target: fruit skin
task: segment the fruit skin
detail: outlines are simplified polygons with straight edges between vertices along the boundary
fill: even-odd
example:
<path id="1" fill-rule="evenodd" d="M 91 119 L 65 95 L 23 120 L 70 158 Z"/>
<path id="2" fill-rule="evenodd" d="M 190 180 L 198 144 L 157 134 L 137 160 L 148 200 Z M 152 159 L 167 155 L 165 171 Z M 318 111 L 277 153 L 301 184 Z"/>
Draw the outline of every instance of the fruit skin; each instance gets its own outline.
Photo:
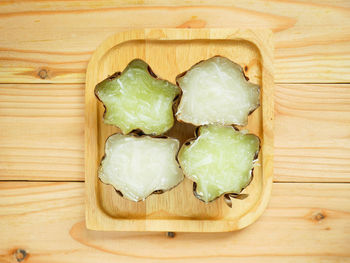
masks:
<path id="1" fill-rule="evenodd" d="M 116 72 L 96 85 L 95 90 L 95 96 L 103 103 L 105 110 L 103 115 L 103 119 L 106 124 L 110 124 L 120 128 L 123 134 L 127 134 L 135 130 L 141 131 L 145 134 L 156 135 L 161 135 L 168 131 L 174 124 L 174 112 L 175 106 L 180 96 L 181 92 L 180 88 L 166 80 L 158 78 L 147 63 L 140 59 L 133 59 L 122 72 Z M 118 102 L 122 103 L 121 94 L 120 90 L 125 87 L 120 88 L 121 79 L 129 76 L 133 71 L 137 77 L 136 69 L 141 74 L 143 74 L 144 79 L 131 79 L 129 81 L 140 82 L 144 85 L 149 85 L 153 88 L 152 92 L 160 96 L 150 96 L 150 92 L 147 96 L 152 102 L 145 100 L 147 113 L 142 109 L 141 103 L 133 102 L 136 106 L 130 110 L 122 106 L 118 106 Z M 120 115 L 125 113 L 130 116 L 136 116 L 136 119 L 139 118 L 138 114 L 148 116 L 149 120 L 149 124 L 134 123 L 124 116 L 117 120 L 116 119 L 116 111 Z M 165 104 L 161 107 L 165 107 L 164 111 L 161 110 L 157 111 L 155 103 L 160 102 L 161 99 L 166 99 Z M 145 88 L 145 92 L 135 84 L 132 84 L 137 86 L 138 90 L 134 89 L 134 92 L 148 93 Z M 112 99 L 113 103 L 107 101 L 113 96 L 116 97 Z M 128 121 L 127 126 L 123 122 L 124 120 Z M 117 111 L 111 107 L 119 107 Z M 147 86 L 147 90 L 151 88 Z M 126 81 L 124 81 L 124 87 Z M 130 87 L 128 90 L 132 90 Z M 141 107 L 140 109 L 136 107 Z"/>
<path id="2" fill-rule="evenodd" d="M 198 62 L 192 66 L 187 70 L 181 73 L 176 76 L 176 82 L 177 86 L 181 89 L 181 94 L 180 99 L 177 104 L 177 108 L 178 110 L 175 115 L 177 120 L 181 122 L 189 123 L 195 126 L 214 124 L 228 125 L 245 126 L 247 123 L 247 118 L 246 120 L 241 122 L 235 121 L 217 121 L 213 122 L 209 121 L 205 122 L 201 122 L 189 121 L 185 119 L 182 119 L 183 112 L 180 111 L 182 107 L 182 102 L 184 91 L 183 93 L 183 88 L 181 87 L 180 80 L 186 76 L 186 74 L 200 64 L 209 60 L 211 60 L 217 58 L 225 59 L 239 68 L 240 72 L 242 76 L 251 87 L 256 87 L 258 92 L 258 96 L 260 99 L 260 87 L 257 85 L 249 82 L 249 78 L 244 74 L 244 71 L 242 67 L 238 64 L 232 61 L 225 57 L 218 55 L 216 55 L 206 60 L 202 60 Z M 248 112 L 247 117 L 253 113 L 260 105 L 260 100 L 259 100 L 254 108 L 253 108 Z"/>
<path id="3" fill-rule="evenodd" d="M 177 163 L 178 167 L 181 171 L 182 177 L 182 179 L 175 185 L 166 189 L 158 189 L 154 191 L 143 199 L 136 200 L 132 200 L 124 196 L 121 190 L 120 190 L 110 183 L 103 182 L 99 175 L 98 177 L 99 181 L 104 184 L 107 185 L 111 185 L 114 189 L 116 193 L 117 194 L 122 197 L 126 199 L 131 201 L 138 202 L 144 201 L 150 196 L 154 194 L 162 194 L 166 192 L 171 190 L 183 182 L 184 176 L 180 167 L 177 157 L 178 149 L 174 157 L 174 161 Z M 154 136 L 156 135 L 146 135 L 138 130 L 136 130 L 127 135 L 125 135 L 118 133 L 113 134 L 109 136 L 106 140 L 106 142 L 108 141 L 110 137 L 117 135 L 128 137 L 142 138 L 145 137 L 161 139 L 172 139 L 177 140 L 173 138 L 168 136 L 162 135 Z M 106 157 L 106 147 L 104 155 L 101 159 L 99 166 L 98 173 L 101 170 L 103 162 Z"/>
<path id="4" fill-rule="evenodd" d="M 184 150 L 189 147 L 194 143 L 195 143 L 198 138 L 201 134 L 201 130 L 207 127 L 216 127 L 231 128 L 237 132 L 241 132 L 237 128 L 233 126 L 211 125 L 205 125 L 196 128 L 195 133 L 195 137 L 188 140 L 183 144 L 178 153 L 177 159 L 186 177 L 193 181 L 193 192 L 194 196 L 198 198 L 201 201 L 206 203 L 214 201 L 220 197 L 224 195 L 224 200 L 226 204 L 230 207 L 232 207 L 232 203 L 231 198 L 239 199 L 242 200 L 249 196 L 246 194 L 241 194 L 242 191 L 250 184 L 253 179 L 254 175 L 254 166 L 250 171 L 250 180 L 240 191 L 236 192 L 228 191 L 223 193 L 208 201 L 204 200 L 201 195 L 198 194 L 197 189 L 197 183 L 189 177 L 186 173 L 184 168 L 180 157 Z M 261 142 L 259 137 L 253 134 L 248 133 L 244 135 L 254 136 L 258 141 L 258 148 L 254 155 L 253 162 L 254 163 L 257 161 L 261 146 Z"/>

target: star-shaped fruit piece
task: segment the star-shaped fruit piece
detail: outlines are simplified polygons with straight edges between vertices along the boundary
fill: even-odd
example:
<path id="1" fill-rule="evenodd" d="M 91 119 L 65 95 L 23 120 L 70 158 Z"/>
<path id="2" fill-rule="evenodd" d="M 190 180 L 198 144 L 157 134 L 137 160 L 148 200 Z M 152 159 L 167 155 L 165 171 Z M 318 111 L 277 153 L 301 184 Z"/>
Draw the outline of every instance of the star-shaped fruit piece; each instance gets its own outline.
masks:
<path id="1" fill-rule="evenodd" d="M 109 77 L 98 84 L 95 89 L 96 96 L 102 101 L 105 106 L 104 122 L 119 127 L 124 134 L 127 134 L 133 130 L 140 129 L 146 134 L 159 135 L 164 133 L 172 127 L 174 123 L 173 110 L 172 108 L 174 100 L 178 97 L 180 90 L 177 86 L 165 80 L 159 79 L 152 71 L 147 63 L 139 59 L 132 60 L 122 73 L 118 72 Z"/>
<path id="2" fill-rule="evenodd" d="M 176 115 L 178 120 L 196 125 L 197 126 L 216 123 L 226 125 L 246 125 L 249 114 L 253 112 L 259 105 L 259 86 L 246 80 L 241 66 L 224 57 L 216 56 L 206 60 L 202 61 L 196 64 L 187 71 L 179 75 L 176 80 L 183 93 Z"/>
<path id="3" fill-rule="evenodd" d="M 171 138 L 154 138 L 150 136 L 141 136 L 114 134 L 107 139 L 105 146 L 105 155 L 101 163 L 98 173 L 99 178 L 103 183 L 112 185 L 124 197 L 133 201 L 138 201 L 145 200 L 151 193 L 160 193 L 169 190 L 179 184 L 184 178 L 183 174 L 176 159 L 176 155 L 179 148 L 179 144 L 178 140 Z"/>
<path id="4" fill-rule="evenodd" d="M 245 134 L 236 130 L 231 126 L 211 125 L 206 126 L 201 126 L 196 139 L 189 141 L 182 146 L 178 155 L 178 159 L 185 175 L 187 177 L 194 182 L 194 193 L 196 197 L 205 202 L 209 202 L 214 200 L 224 194 L 238 195 L 251 181 L 254 162 L 257 158 L 260 146 L 260 141 L 258 137 L 252 134 Z"/>

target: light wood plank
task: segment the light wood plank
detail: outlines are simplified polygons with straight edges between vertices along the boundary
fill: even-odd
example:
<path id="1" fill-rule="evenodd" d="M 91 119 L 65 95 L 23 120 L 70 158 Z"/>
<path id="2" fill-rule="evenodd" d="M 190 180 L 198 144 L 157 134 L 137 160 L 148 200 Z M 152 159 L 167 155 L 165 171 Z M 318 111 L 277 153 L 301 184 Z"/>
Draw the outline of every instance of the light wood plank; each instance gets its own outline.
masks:
<path id="1" fill-rule="evenodd" d="M 275 89 L 275 152 L 274 165 L 275 181 L 319 181 L 350 182 L 350 142 L 349 138 L 350 132 L 350 85 L 346 84 L 342 85 L 313 85 L 297 84 L 289 85 L 285 84 L 283 85 L 277 85 Z"/>
<path id="2" fill-rule="evenodd" d="M 84 98 L 84 86 L 75 84 L 60 85 L 16 84 L 0 85 L 0 179 L 5 180 L 9 179 L 30 180 L 83 180 L 84 176 Z"/>
<path id="3" fill-rule="evenodd" d="M 350 12 L 345 1 L 318 3 L 283 1 L 252 1 L 248 3 L 243 0 L 231 2 L 232 6 L 210 7 L 205 6 L 167 7 L 120 7 L 120 1 L 110 2 L 85 2 L 63 1 L 56 5 L 38 1 L 18 4 L 5 2 L 0 12 L 0 35 L 3 36 L 0 41 L 0 82 L 5 83 L 16 82 L 29 83 L 83 83 L 85 79 L 85 69 L 91 53 L 106 37 L 119 31 L 147 27 L 259 27 L 272 28 L 275 32 L 276 51 L 275 56 L 275 81 L 280 82 L 350 82 Z M 145 1 L 151 5 L 160 3 L 156 1 Z M 207 5 L 218 1 L 205 1 Z M 126 3 L 137 4 L 131 1 Z M 229 3 L 225 0 L 224 5 Z"/>
<path id="4" fill-rule="evenodd" d="M 84 180 L 84 145 L 83 141 L 84 125 L 84 85 L 42 84 L 1 84 L 0 91 L 0 179 L 5 180 Z M 282 85 L 275 85 L 275 150 L 274 167 L 275 181 L 332 182 L 350 182 L 350 143 L 348 139 L 350 132 L 350 84 L 324 84 L 320 85 L 300 84 Z"/>
<path id="5" fill-rule="evenodd" d="M 272 198 L 268 208 L 258 221 L 246 229 L 236 232 L 203 234 L 195 233 L 176 233 L 174 238 L 167 238 L 165 233 L 143 232 L 132 233 L 122 232 L 98 232 L 86 230 L 84 223 L 84 183 L 68 183 L 0 182 L 0 262 L 16 262 L 13 253 L 19 248 L 28 252 L 28 262 L 75 262 L 79 261 L 92 262 L 170 262 L 178 261 L 185 262 L 280 262 L 350 262 L 350 184 L 280 184 L 274 184 Z"/>
<path id="6" fill-rule="evenodd" d="M 1 2 L 2 12 L 7 13 L 15 12 L 19 10 L 24 11 L 30 11 L 43 10 L 47 11 L 52 10 L 82 10 L 80 9 L 88 10 L 106 7 L 117 6 L 123 7 L 130 6 L 200 6 L 211 5 L 232 6 L 232 0 L 203 0 L 199 1 L 193 0 L 166 0 L 168 1 L 160 0 L 106 0 L 95 1 L 77 0 L 55 0 L 51 1 L 41 0 L 17 0 L 15 6 L 12 1 L 4 0 Z M 340 0 L 294 0 L 294 4 L 303 3 L 311 3 L 321 5 L 326 5 L 344 7 L 350 7 L 350 3 L 348 1 Z M 267 6 L 269 1 L 264 1 Z M 254 4 L 254 2 L 249 2 L 249 4 Z"/>

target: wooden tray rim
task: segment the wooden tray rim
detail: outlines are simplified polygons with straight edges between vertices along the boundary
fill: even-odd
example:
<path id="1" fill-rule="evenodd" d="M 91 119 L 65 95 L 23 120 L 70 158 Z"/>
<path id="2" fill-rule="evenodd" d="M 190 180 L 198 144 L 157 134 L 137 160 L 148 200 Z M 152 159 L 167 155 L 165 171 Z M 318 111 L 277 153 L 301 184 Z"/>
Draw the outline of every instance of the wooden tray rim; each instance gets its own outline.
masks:
<path id="1" fill-rule="evenodd" d="M 268 29 L 258 29 L 213 28 L 209 29 L 144 29 L 120 32 L 104 40 L 94 52 L 88 64 L 86 77 L 85 108 L 85 174 L 86 196 L 86 227 L 91 230 L 114 231 L 170 231 L 193 232 L 221 232 L 237 230 L 241 229 L 253 223 L 264 211 L 268 203 L 271 192 L 273 177 L 273 121 L 274 117 L 273 112 L 274 107 L 273 94 L 273 39 L 272 31 Z M 97 99 L 88 92 L 94 89 L 90 80 L 90 76 L 93 76 L 95 70 L 94 66 L 104 55 L 110 49 L 124 42 L 139 40 L 204 40 L 202 39 L 217 40 L 242 40 L 247 41 L 255 45 L 258 49 L 260 53 L 262 61 L 262 120 L 263 124 L 262 153 L 262 165 L 263 187 L 260 199 L 248 213 L 244 215 L 236 222 L 224 219 L 216 220 L 150 219 L 117 219 L 103 212 L 98 201 L 97 192 L 98 179 L 96 175 L 96 167 L 92 168 L 91 160 L 98 160 L 98 154 L 97 143 L 91 143 L 91 138 L 97 138 L 98 134 L 98 130 L 96 125 L 97 119 Z"/>

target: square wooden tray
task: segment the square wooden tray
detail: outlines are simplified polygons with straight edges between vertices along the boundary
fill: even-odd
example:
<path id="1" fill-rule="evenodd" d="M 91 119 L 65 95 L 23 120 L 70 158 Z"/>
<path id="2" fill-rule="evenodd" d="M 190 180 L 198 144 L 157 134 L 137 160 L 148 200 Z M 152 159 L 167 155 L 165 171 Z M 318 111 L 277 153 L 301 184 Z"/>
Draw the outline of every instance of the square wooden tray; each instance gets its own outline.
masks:
<path id="1" fill-rule="evenodd" d="M 107 39 L 97 48 L 88 64 L 86 82 L 85 104 L 86 108 L 85 137 L 86 212 L 86 227 L 93 230 L 120 231 L 172 231 L 195 232 L 216 232 L 237 230 L 247 226 L 255 221 L 262 213 L 267 205 L 271 190 L 273 176 L 272 167 L 273 139 L 273 77 L 272 72 L 273 44 L 271 31 L 267 30 L 233 29 L 146 29 L 118 33 Z M 249 118 L 248 127 L 242 127 L 259 136 L 262 143 L 259 158 L 259 166 L 254 169 L 254 177 L 251 183 L 243 192 L 249 194 L 248 198 L 241 200 L 232 200 L 233 207 L 229 208 L 225 203 L 222 197 L 211 203 L 205 204 L 194 197 L 192 190 L 192 183 L 188 179 L 170 191 L 160 195 L 152 195 L 143 202 L 136 203 L 125 199 L 116 194 L 112 186 L 105 185 L 98 180 L 97 171 L 101 158 L 104 154 L 104 143 L 108 136 L 119 131 L 117 128 L 104 124 L 102 118 L 104 108 L 94 95 L 95 84 L 117 71 L 122 71 L 131 60 L 139 58 L 147 62 L 159 77 L 174 82 L 177 75 L 201 60 L 207 59 L 215 55 L 220 55 L 228 58 L 238 63 L 244 68 L 246 76 L 253 82 L 259 84 L 261 88 L 261 105 Z M 194 126 L 186 124 L 177 123 L 167 134 L 179 139 L 181 143 L 194 136 Z"/>

